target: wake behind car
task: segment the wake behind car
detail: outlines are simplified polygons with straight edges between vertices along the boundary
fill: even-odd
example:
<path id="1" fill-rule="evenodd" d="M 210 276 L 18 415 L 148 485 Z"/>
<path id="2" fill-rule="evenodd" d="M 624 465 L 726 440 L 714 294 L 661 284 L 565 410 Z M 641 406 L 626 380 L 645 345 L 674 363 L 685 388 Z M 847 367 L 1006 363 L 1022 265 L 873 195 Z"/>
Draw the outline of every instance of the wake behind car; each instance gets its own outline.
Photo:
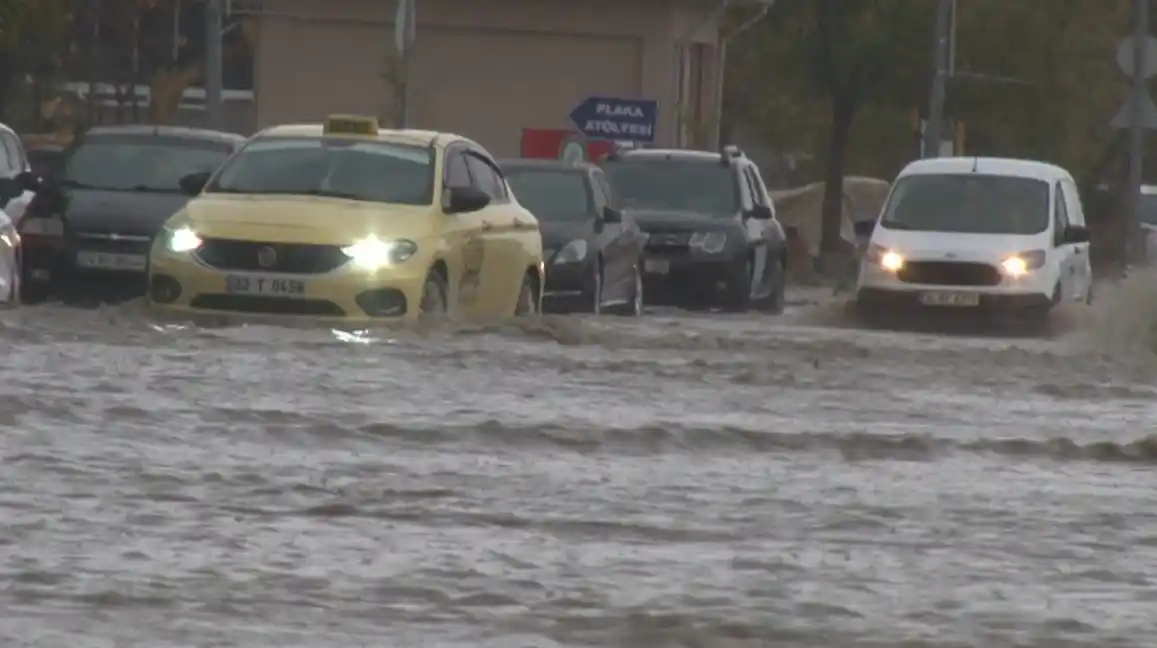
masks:
<path id="1" fill-rule="evenodd" d="M 23 285 L 24 301 L 35 302 L 53 296 L 64 298 L 129 298 L 143 295 L 149 247 L 165 221 L 185 204 L 189 197 L 181 190 L 180 179 L 192 172 L 214 170 L 246 141 L 242 136 L 218 131 L 168 126 L 104 126 L 91 129 L 68 150 L 60 176 L 30 181 L 37 194 L 20 225 L 20 234 L 24 242 Z"/>
<path id="2" fill-rule="evenodd" d="M 973 313 L 1014 315 L 1040 324 L 1057 304 L 1091 300 L 1092 276 L 1089 254 L 1090 239 L 1078 190 L 1071 174 L 1058 166 L 1041 162 L 993 158 L 940 158 L 912 162 L 900 173 L 878 220 L 856 225 L 861 232 L 870 232 L 870 241 L 860 269 L 855 302 L 862 316 L 872 322 L 919 310 L 962 315 Z"/>
<path id="3" fill-rule="evenodd" d="M 643 306 L 642 258 L 641 249 L 645 239 L 633 220 L 618 209 L 603 171 L 593 164 L 537 159 L 517 159 L 500 162 L 512 190 L 521 204 L 532 212 L 539 221 L 547 263 L 544 309 L 551 311 L 600 313 L 604 311 L 631 316 L 640 316 Z"/>
<path id="4" fill-rule="evenodd" d="M 724 308 L 737 313 L 753 307 L 771 313 L 781 313 L 784 307 L 787 259 L 787 246 L 783 228 L 776 219 L 774 207 L 757 167 L 736 147 L 726 147 L 722 153 L 685 150 L 640 149 L 614 152 L 601 163 L 613 189 L 623 200 L 624 213 L 632 217 L 647 236 L 644 265 L 644 281 L 649 301 Z"/>
<path id="5" fill-rule="evenodd" d="M 426 131 L 381 129 L 373 117 L 333 115 L 324 124 L 277 126 L 258 133 L 217 172 L 189 175 L 182 183 L 195 198 L 169 220 L 150 254 L 148 301 L 157 312 L 181 315 L 215 313 L 332 318 L 361 321 L 454 317 L 484 319 L 533 314 L 539 310 L 543 280 L 542 240 L 535 217 L 517 203 L 494 159 L 480 145 L 457 135 Z"/>

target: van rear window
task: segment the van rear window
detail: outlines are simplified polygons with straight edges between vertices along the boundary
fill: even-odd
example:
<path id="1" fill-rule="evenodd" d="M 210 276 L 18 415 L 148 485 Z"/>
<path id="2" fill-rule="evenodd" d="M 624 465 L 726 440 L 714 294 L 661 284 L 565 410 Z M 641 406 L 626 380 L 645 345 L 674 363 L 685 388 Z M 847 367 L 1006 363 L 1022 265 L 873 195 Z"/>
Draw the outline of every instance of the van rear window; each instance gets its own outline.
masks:
<path id="1" fill-rule="evenodd" d="M 1040 179 L 980 174 L 956 174 L 934 175 L 909 175 L 896 182 L 879 224 L 887 229 L 992 234 L 1035 234 L 1047 230 L 1051 217 L 1049 204 L 1050 184 Z"/>

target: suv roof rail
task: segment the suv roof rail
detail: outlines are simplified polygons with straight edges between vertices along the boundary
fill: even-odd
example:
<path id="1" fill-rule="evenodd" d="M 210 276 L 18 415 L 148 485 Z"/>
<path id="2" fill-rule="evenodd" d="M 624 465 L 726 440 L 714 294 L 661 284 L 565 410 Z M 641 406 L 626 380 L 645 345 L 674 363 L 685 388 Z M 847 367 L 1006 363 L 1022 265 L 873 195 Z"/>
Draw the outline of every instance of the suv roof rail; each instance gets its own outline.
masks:
<path id="1" fill-rule="evenodd" d="M 739 158 L 744 156 L 744 153 L 740 147 L 736 145 L 727 145 L 722 148 L 721 155 L 726 158 L 731 159 Z"/>

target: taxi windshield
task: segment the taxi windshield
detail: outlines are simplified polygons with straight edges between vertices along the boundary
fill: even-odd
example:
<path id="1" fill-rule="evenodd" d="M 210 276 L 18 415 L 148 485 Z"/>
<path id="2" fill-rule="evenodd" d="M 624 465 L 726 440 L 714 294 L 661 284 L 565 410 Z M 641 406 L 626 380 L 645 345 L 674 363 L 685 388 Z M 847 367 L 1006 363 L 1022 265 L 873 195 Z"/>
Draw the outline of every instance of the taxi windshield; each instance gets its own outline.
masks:
<path id="1" fill-rule="evenodd" d="M 434 157 L 432 148 L 388 142 L 330 138 L 269 137 L 256 140 L 247 145 L 224 166 L 205 190 L 210 193 L 270 194 L 324 196 L 371 202 L 412 205 L 430 205 L 433 199 Z"/>

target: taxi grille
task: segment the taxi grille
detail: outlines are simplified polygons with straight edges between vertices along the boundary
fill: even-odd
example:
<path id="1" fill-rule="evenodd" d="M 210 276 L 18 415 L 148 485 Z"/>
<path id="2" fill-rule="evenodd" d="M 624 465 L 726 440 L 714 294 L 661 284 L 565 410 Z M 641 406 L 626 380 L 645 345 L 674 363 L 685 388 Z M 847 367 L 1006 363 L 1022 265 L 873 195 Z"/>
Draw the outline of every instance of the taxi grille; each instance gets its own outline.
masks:
<path id="1" fill-rule="evenodd" d="M 900 280 L 907 283 L 949 286 L 995 286 L 1000 284 L 1002 278 L 998 269 L 992 265 L 979 263 L 928 261 L 923 262 L 908 262 L 896 275 Z"/>
<path id="2" fill-rule="evenodd" d="M 290 299 L 275 297 L 239 295 L 198 295 L 191 300 L 191 307 L 197 309 L 241 313 L 282 315 L 321 316 L 345 316 L 345 312 L 340 306 L 327 300 L 315 299 Z"/>
<path id="3" fill-rule="evenodd" d="M 207 265 L 219 270 L 300 274 L 319 274 L 333 271 L 349 261 L 349 257 L 343 253 L 339 246 L 307 244 L 268 243 L 215 238 L 206 238 L 195 255 Z M 270 258 L 268 250 L 272 250 L 273 263 L 264 266 L 260 260 Z"/>

